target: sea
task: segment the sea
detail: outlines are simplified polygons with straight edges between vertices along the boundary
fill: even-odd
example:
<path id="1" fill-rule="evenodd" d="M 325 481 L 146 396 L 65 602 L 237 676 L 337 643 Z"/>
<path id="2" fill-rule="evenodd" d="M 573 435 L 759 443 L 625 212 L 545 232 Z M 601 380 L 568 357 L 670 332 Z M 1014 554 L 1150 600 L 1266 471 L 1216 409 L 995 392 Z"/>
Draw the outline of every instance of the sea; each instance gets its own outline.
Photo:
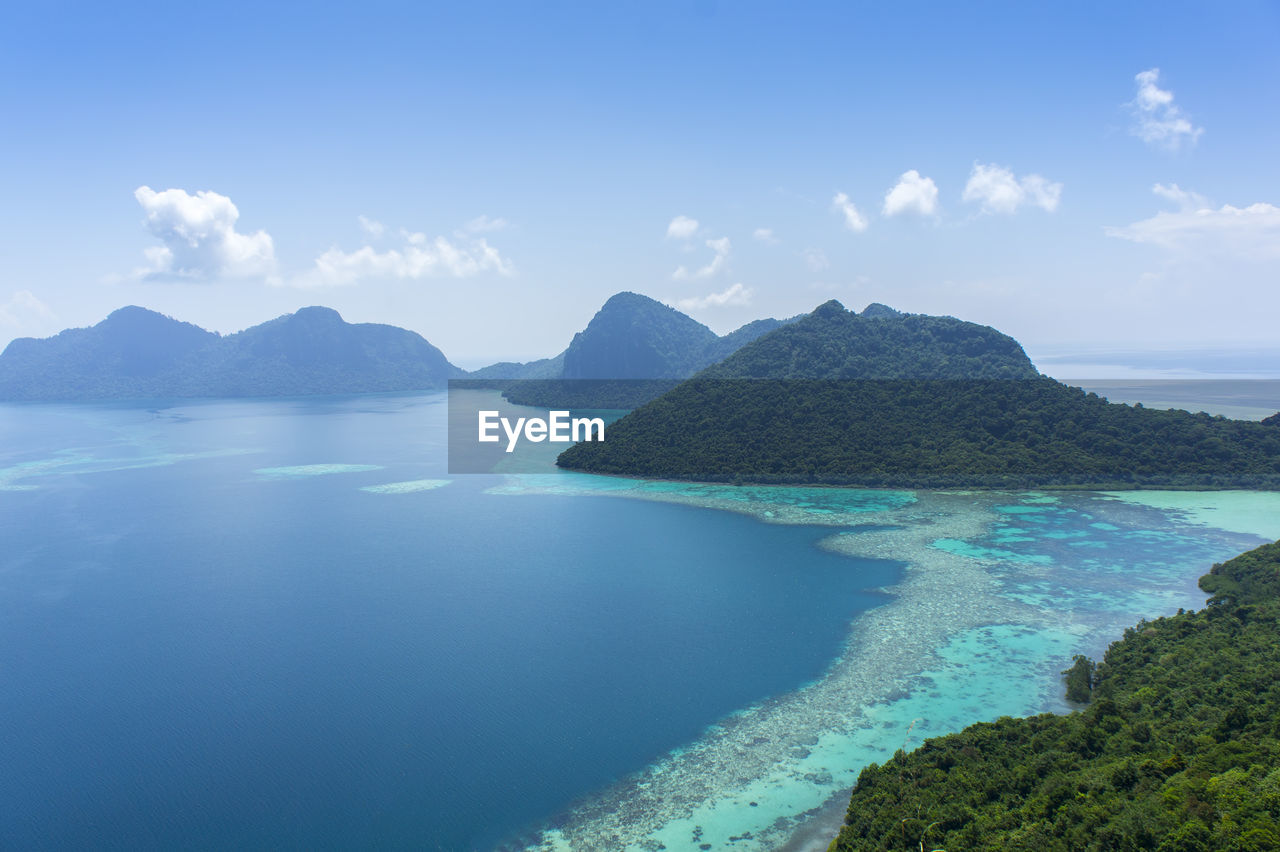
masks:
<path id="1" fill-rule="evenodd" d="M 1204 605 L 1195 580 L 1213 564 L 1280 535 L 1280 495 L 1248 492 L 942 492 L 664 483 L 570 473 L 449 474 L 445 393 L 259 400 L 0 405 L 0 829 L 0 849 L 149 849 L 706 850 L 826 849 L 861 769 L 927 738 L 1006 715 L 1069 711 L 1060 675 L 1078 652 L 1097 657 L 1133 622 Z"/>

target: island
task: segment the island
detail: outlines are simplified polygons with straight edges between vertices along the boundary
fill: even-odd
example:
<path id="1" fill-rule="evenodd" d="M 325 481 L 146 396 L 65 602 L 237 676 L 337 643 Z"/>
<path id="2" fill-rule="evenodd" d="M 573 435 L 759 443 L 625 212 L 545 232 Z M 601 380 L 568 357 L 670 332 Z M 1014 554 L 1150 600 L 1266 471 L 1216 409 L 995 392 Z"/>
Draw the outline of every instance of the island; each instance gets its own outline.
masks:
<path id="1" fill-rule="evenodd" d="M 1016 341 L 994 329 L 948 317 L 901 314 L 881 307 L 858 315 L 832 300 L 801 319 L 764 335 L 612 424 L 607 442 L 574 445 L 558 457 L 560 467 L 577 471 L 664 479 L 746 483 L 809 483 L 877 487 L 1280 488 L 1280 431 L 1273 422 L 1247 422 L 1179 410 L 1158 410 L 1115 403 L 1039 374 Z"/>

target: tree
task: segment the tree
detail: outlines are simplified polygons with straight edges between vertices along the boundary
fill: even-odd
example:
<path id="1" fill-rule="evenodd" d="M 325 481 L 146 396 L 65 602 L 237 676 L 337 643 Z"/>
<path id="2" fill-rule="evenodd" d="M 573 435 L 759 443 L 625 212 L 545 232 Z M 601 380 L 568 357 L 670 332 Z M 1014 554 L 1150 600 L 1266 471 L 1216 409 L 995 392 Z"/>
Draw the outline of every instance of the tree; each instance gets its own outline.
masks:
<path id="1" fill-rule="evenodd" d="M 1086 703 L 1091 699 L 1093 688 L 1096 682 L 1096 663 L 1084 655 L 1077 654 L 1073 657 L 1074 663 L 1072 667 L 1062 672 L 1066 679 L 1066 696 L 1069 701 L 1080 703 Z"/>

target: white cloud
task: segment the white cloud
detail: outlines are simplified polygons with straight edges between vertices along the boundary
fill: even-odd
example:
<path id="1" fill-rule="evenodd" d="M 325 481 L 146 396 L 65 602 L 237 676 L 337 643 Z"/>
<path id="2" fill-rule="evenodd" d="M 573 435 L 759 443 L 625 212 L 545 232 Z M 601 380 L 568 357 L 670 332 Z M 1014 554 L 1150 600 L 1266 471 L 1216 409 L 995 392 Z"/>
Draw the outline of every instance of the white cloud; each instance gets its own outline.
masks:
<path id="1" fill-rule="evenodd" d="M 983 211 L 990 213 L 1013 213 L 1026 203 L 1035 206 L 1052 213 L 1058 205 L 1063 185 L 1059 183 L 1051 183 L 1038 174 L 1028 175 L 1020 179 L 1010 170 L 994 164 L 984 165 L 975 163 L 965 187 L 962 198 L 967 202 L 980 201 Z"/>
<path id="2" fill-rule="evenodd" d="M 806 248 L 801 254 L 810 270 L 816 272 L 822 271 L 828 269 L 831 264 L 824 252 L 816 248 Z"/>
<path id="3" fill-rule="evenodd" d="M 386 229 L 382 223 L 368 218 L 362 215 L 357 217 L 361 228 L 367 236 L 373 239 L 381 238 L 384 234 Z"/>
<path id="4" fill-rule="evenodd" d="M 35 332 L 47 329 L 56 317 L 51 309 L 28 290 L 20 290 L 13 292 L 8 302 L 0 303 L 0 327 L 23 332 Z"/>
<path id="5" fill-rule="evenodd" d="M 862 232 L 867 229 L 868 223 L 864 216 L 860 213 L 847 194 L 839 191 L 834 197 L 832 203 L 832 209 L 843 216 L 845 227 L 854 232 Z"/>
<path id="6" fill-rule="evenodd" d="M 773 245 L 779 242 L 771 228 L 760 227 L 754 230 L 752 236 L 757 241 L 766 244 Z"/>
<path id="7" fill-rule="evenodd" d="M 1224 205 L 1216 209 L 1206 206 L 1204 197 L 1180 189 L 1175 185 L 1168 187 L 1157 184 L 1153 191 L 1158 195 L 1179 204 L 1181 209 L 1176 212 L 1161 211 L 1152 217 L 1123 227 L 1109 227 L 1105 229 L 1107 235 L 1140 243 L 1153 245 L 1183 255 L 1194 255 L 1254 260 L 1280 260 L 1280 207 L 1260 202 L 1244 207 Z"/>
<path id="8" fill-rule="evenodd" d="M 714 256 L 707 265 L 692 271 L 682 265 L 675 270 L 672 277 L 677 280 L 703 279 L 714 276 L 724 268 L 729 254 L 731 246 L 729 238 L 725 237 L 716 239 L 707 239 L 705 245 L 713 250 Z"/>
<path id="9" fill-rule="evenodd" d="M 1037 174 L 1030 174 L 1021 179 L 1021 184 L 1026 192 L 1030 203 L 1048 212 L 1053 212 L 1057 207 L 1059 203 L 1063 186 L 1061 182 L 1050 182 L 1045 178 Z"/>
<path id="10" fill-rule="evenodd" d="M 903 213 L 913 212 L 923 216 L 932 216 L 936 214 L 938 190 L 932 178 L 923 177 L 914 169 L 903 173 L 897 184 L 886 193 L 882 211 L 885 216 L 894 216 Z"/>
<path id="11" fill-rule="evenodd" d="M 1159 88 L 1158 81 L 1160 72 L 1157 67 L 1135 74 L 1137 89 L 1136 97 L 1128 105 L 1135 121 L 1130 132 L 1150 145 L 1170 150 L 1178 150 L 1184 142 L 1194 146 L 1205 129 L 1194 125 L 1182 110 L 1174 102 L 1174 94 L 1170 91 Z"/>
<path id="12" fill-rule="evenodd" d="M 686 240 L 692 238 L 699 228 L 699 224 L 697 220 L 682 215 L 678 215 L 672 219 L 667 228 L 666 235 L 667 239 L 677 239 Z"/>
<path id="13" fill-rule="evenodd" d="M 509 223 L 504 219 L 500 217 L 494 218 L 482 214 L 466 223 L 464 227 L 465 232 L 470 233 L 482 233 L 499 231 L 505 229 Z"/>
<path id="14" fill-rule="evenodd" d="M 1187 210 L 1202 209 L 1210 206 L 1208 199 L 1200 194 L 1182 189 L 1176 184 L 1165 185 L 1157 183 L 1153 187 L 1153 192 L 1157 195 L 1178 205 L 1180 209 Z"/>
<path id="15" fill-rule="evenodd" d="M 193 196 L 181 189 L 172 189 L 156 192 L 147 186 L 141 186 L 133 194 L 146 213 L 145 223 L 149 231 L 164 244 L 144 250 L 149 266 L 136 272 L 139 276 L 154 279 L 185 279 L 246 278 L 272 275 L 276 265 L 272 238 L 262 229 L 252 234 L 241 234 L 234 229 L 240 212 L 228 197 L 209 191 L 199 191 Z"/>
<path id="16" fill-rule="evenodd" d="M 693 297 L 681 299 L 676 302 L 676 306 L 682 310 L 701 310 L 713 307 L 750 305 L 752 297 L 752 290 L 739 283 L 735 283 L 719 293 L 713 293 L 700 297 Z"/>
<path id="17" fill-rule="evenodd" d="M 284 283 L 302 288 L 347 285 L 368 278 L 381 279 L 417 280 L 435 277 L 467 278 L 487 272 L 508 275 L 513 273 L 512 264 L 482 237 L 455 242 L 441 235 L 430 240 L 425 234 L 401 230 L 400 235 L 404 242 L 401 248 L 378 251 L 367 245 L 349 253 L 334 246 L 317 257 L 311 270 Z"/>

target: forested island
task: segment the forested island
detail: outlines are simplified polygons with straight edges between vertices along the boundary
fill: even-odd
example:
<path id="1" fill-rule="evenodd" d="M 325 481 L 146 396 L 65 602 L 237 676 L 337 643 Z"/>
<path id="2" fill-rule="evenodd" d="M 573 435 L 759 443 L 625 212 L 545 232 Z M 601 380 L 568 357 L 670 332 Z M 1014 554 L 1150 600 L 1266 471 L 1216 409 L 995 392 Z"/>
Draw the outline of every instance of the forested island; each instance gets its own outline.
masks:
<path id="1" fill-rule="evenodd" d="M 926 741 L 918 749 L 864 769 L 852 794 L 845 825 L 830 847 L 832 851 L 917 850 L 1163 850 L 1167 852 L 1280 849 L 1280 544 L 1265 545 L 1212 568 L 1199 584 L 1211 597 L 1203 610 L 1139 623 L 1112 645 L 1099 665 L 1079 656 L 1067 673 L 1069 696 L 1090 702 L 1084 710 L 1071 714 L 1002 719 Z"/>
<path id="2" fill-rule="evenodd" d="M 596 473 L 706 481 L 914 487 L 1280 487 L 1280 430 L 1274 422 L 1246 422 L 1177 410 L 1154 410 L 1114 403 L 1040 375 L 1015 340 L 993 329 L 951 318 L 882 313 L 858 315 L 831 301 L 796 322 L 771 332 L 612 424 L 606 442 L 574 445 L 558 457 L 561 467 Z"/>

